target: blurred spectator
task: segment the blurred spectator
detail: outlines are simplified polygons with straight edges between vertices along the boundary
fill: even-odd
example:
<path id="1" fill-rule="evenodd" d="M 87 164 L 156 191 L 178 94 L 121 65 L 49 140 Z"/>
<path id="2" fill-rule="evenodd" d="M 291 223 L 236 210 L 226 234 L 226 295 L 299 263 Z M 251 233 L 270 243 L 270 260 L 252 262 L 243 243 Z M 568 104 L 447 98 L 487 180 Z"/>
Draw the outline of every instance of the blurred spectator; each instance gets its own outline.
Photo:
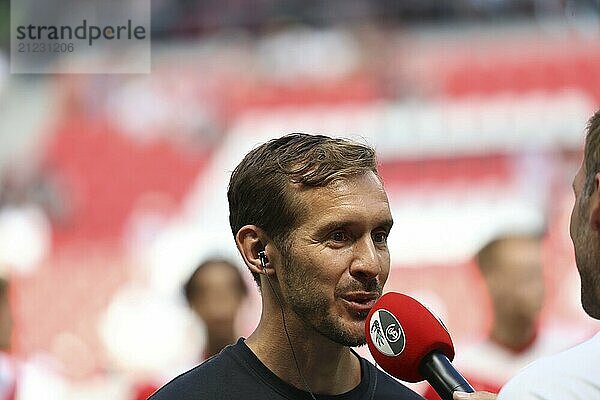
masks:
<path id="1" fill-rule="evenodd" d="M 247 287 L 240 269 L 233 263 L 224 259 L 210 258 L 201 263 L 193 272 L 183 287 L 184 294 L 190 308 L 203 324 L 206 332 L 205 346 L 198 358 L 198 363 L 218 353 L 226 346 L 235 342 L 239 336 L 236 332 L 235 323 L 237 315 L 247 294 Z M 144 400 L 148 397 L 165 382 L 138 382 L 134 388 L 134 400 Z"/>
<path id="2" fill-rule="evenodd" d="M 247 288 L 239 268 L 230 262 L 222 259 L 209 259 L 200 264 L 192 274 L 184 286 L 184 293 L 190 307 L 193 311 L 204 323 L 206 330 L 206 344 L 200 361 L 219 353 L 225 346 L 236 342 L 238 336 L 235 331 L 235 322 L 237 314 L 247 293 Z"/>
<path id="3" fill-rule="evenodd" d="M 15 271 L 23 273 L 33 271 L 47 255 L 51 249 L 51 227 L 53 223 L 58 224 L 66 221 L 67 209 L 65 200 L 58 181 L 53 173 L 38 167 L 33 163 L 26 166 L 17 165 L 11 166 L 2 172 L 0 176 L 0 262 L 8 265 Z"/>
<path id="4" fill-rule="evenodd" d="M 490 297 L 493 315 L 491 330 L 488 338 L 463 352 L 459 352 L 455 363 L 471 384 L 478 390 L 498 392 L 504 383 L 522 368 L 540 356 L 556 352 L 572 344 L 566 337 L 547 332 L 542 332 L 539 328 L 539 318 L 544 299 L 544 282 L 542 262 L 542 237 L 534 234 L 509 234 L 496 237 L 485 245 L 477 254 L 476 261 Z M 428 400 L 440 399 L 429 387 L 425 395 Z"/>
<path id="5" fill-rule="evenodd" d="M 11 165 L 3 171 L 0 177 L 0 207 L 17 207 L 30 204 L 34 204 L 40 208 L 49 218 L 53 222 L 58 223 L 63 222 L 66 218 L 68 211 L 65 203 L 68 203 L 64 197 L 63 188 L 59 178 L 53 170 L 52 166 L 47 164 L 39 164 L 33 163 L 26 166 L 19 164 Z"/>
<path id="6" fill-rule="evenodd" d="M 9 300 L 9 283 L 7 279 L 0 277 L 0 400 L 11 400 L 15 399 L 16 386 L 17 380 L 17 372 L 16 363 L 12 356 L 8 353 L 10 349 L 11 345 L 12 328 L 13 324 Z"/>

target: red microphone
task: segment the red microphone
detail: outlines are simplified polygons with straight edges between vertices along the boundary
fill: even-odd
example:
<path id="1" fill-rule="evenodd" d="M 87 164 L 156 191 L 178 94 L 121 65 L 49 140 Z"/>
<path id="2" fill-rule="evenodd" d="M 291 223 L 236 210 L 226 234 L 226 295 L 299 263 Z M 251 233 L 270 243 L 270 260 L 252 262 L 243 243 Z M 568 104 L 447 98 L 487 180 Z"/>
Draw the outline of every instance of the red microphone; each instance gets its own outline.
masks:
<path id="1" fill-rule="evenodd" d="M 399 379 L 410 382 L 418 382 L 426 379 L 440 396 L 444 400 L 452 400 L 452 392 L 459 391 L 471 393 L 475 390 L 450 363 L 455 354 L 453 344 L 449 333 L 443 323 L 423 305 L 412 297 L 398 293 L 391 292 L 384 295 L 375 303 L 367 317 L 365 327 L 366 337 L 369 349 L 376 362 L 389 374 Z"/>

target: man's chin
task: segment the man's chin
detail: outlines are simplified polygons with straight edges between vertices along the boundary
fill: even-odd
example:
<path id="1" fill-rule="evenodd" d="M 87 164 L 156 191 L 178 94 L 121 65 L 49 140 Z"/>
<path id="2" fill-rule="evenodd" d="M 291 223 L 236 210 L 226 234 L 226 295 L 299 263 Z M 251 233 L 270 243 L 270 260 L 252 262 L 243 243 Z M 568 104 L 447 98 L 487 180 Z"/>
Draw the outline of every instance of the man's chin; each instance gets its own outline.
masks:
<path id="1" fill-rule="evenodd" d="M 366 343 L 364 336 L 360 337 L 355 336 L 353 337 L 347 336 L 349 337 L 345 337 L 343 341 L 337 341 L 341 344 L 348 347 L 359 347 L 365 345 Z"/>
<path id="2" fill-rule="evenodd" d="M 365 345 L 366 341 L 364 329 L 364 321 L 360 322 L 354 322 L 352 329 L 347 329 L 346 341 L 345 345 L 351 347 L 355 347 Z"/>
<path id="3" fill-rule="evenodd" d="M 591 317 L 595 319 L 600 319 L 600 305 L 597 303 L 595 298 L 591 298 L 585 294 L 582 293 L 582 306 L 585 312 Z"/>
<path id="4" fill-rule="evenodd" d="M 337 343 L 351 347 L 360 346 L 366 343 L 365 332 L 365 326 L 366 314 L 362 319 L 354 313 L 346 313 L 345 316 L 334 319 L 326 319 L 321 321 L 318 325 L 317 330 L 324 336 Z"/>

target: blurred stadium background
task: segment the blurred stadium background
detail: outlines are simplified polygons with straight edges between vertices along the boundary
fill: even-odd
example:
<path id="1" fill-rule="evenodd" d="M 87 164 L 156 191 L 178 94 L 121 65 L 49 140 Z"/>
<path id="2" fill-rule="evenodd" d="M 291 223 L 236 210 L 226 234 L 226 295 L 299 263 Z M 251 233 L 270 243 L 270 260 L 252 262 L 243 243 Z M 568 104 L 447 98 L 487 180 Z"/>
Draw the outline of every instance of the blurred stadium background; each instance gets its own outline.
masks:
<path id="1" fill-rule="evenodd" d="M 152 4 L 152 73 L 148 75 L 9 75 L 7 35 L 3 35 L 0 59 L 0 262 L 3 275 L 10 277 L 14 319 L 13 354 L 30 369 L 31 382 L 21 398 L 67 399 L 74 398 L 131 399 L 134 384 L 151 376 L 171 376 L 195 360 L 202 342 L 202 332 L 187 312 L 179 287 L 200 258 L 216 254 L 237 257 L 227 222 L 226 186 L 228 175 L 242 155 L 259 142 L 289 132 L 310 132 L 358 138 L 376 146 L 396 223 L 390 240 L 393 268 L 387 289 L 412 294 L 441 313 L 459 347 L 485 335 L 489 322 L 489 305 L 472 266 L 473 251 L 498 232 L 548 228 L 545 250 L 548 296 L 542 325 L 586 333 L 598 328 L 579 309 L 579 283 L 567 229 L 573 198 L 569 184 L 580 162 L 585 122 L 600 104 L 600 10 L 595 0 L 328 1 L 324 2 L 288 0 L 218 1 L 155 0 Z M 249 334 L 257 320 L 259 299 L 255 292 L 240 323 L 240 331 Z M 2 33 L 9 31 L 8 0 L 0 1 Z"/>

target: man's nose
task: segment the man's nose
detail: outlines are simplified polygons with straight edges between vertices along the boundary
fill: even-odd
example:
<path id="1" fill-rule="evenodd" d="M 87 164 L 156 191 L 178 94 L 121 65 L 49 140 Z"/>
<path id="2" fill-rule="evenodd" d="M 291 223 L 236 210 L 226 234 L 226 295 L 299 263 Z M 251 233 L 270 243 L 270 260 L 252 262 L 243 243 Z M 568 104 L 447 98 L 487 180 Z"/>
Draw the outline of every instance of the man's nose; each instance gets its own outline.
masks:
<path id="1" fill-rule="evenodd" d="M 354 257 L 350 266 L 350 274 L 360 280 L 368 280 L 377 276 L 381 271 L 380 261 L 377 250 L 373 242 L 372 238 L 369 236 L 355 242 Z"/>

